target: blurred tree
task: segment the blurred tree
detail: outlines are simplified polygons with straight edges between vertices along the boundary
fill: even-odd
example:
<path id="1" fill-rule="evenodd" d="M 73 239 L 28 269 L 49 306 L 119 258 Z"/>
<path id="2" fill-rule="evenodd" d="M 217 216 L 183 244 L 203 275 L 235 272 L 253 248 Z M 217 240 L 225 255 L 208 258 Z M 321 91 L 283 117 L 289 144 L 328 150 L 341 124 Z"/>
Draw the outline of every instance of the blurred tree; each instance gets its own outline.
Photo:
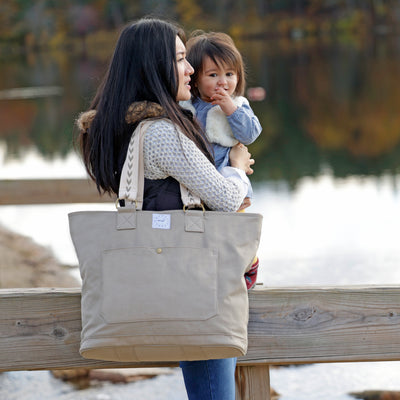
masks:
<path id="1" fill-rule="evenodd" d="M 342 66 L 349 61 L 343 53 L 336 63 L 327 64 L 320 59 L 316 58 L 304 68 L 296 68 L 297 94 L 305 110 L 302 122 L 307 131 L 320 147 L 324 149 L 345 149 L 355 156 L 366 157 L 377 157 L 391 151 L 400 141 L 400 92 L 393 87 L 398 71 L 398 62 L 394 59 L 386 59 L 372 58 L 367 65 L 360 54 L 352 60 L 353 65 Z"/>
<path id="2" fill-rule="evenodd" d="M 261 0 L 204 0 L 200 2 L 193 0 L 142 0 L 135 2 L 128 0 L 71 0 L 67 2 L 52 0 L 2 0 L 0 7 L 0 38 L 18 40 L 23 43 L 23 37 L 28 37 L 28 41 L 34 45 L 43 45 L 61 30 L 62 36 L 79 31 L 81 39 L 94 30 L 103 29 L 115 29 L 128 21 L 148 14 L 176 19 L 188 29 L 204 28 L 203 22 L 207 21 L 206 29 L 216 29 L 254 35 L 290 35 L 293 31 L 307 35 L 332 31 L 332 27 L 342 30 L 366 30 L 375 27 L 381 32 L 387 31 L 389 26 L 393 29 L 397 29 L 397 24 L 400 18 L 400 0 L 394 0 Z M 68 21 L 70 15 L 78 16 L 77 20 Z M 81 22 L 87 21 L 87 26 Z"/>
<path id="3" fill-rule="evenodd" d="M 175 0 L 175 10 L 178 17 L 182 25 L 187 29 L 194 29 L 201 28 L 202 22 L 201 24 L 202 18 L 202 10 L 197 1 L 195 0 Z"/>
<path id="4" fill-rule="evenodd" d="M 87 35 L 93 31 L 100 26 L 100 20 L 99 15 L 97 11 L 93 6 L 87 5 L 74 5 L 69 10 L 69 17 L 72 28 L 72 32 L 77 35 L 81 40 L 82 46 L 82 50 L 85 54 L 87 50 L 86 39 Z"/>

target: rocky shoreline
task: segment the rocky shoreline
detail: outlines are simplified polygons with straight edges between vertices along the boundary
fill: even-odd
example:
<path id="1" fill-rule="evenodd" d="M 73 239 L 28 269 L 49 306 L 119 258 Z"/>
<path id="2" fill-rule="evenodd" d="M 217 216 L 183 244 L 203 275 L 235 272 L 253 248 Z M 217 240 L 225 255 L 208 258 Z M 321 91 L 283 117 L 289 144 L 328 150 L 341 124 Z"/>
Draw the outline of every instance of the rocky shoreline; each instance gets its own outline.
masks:
<path id="1" fill-rule="evenodd" d="M 64 266 L 60 264 L 48 249 L 35 243 L 31 238 L 15 233 L 0 225 L 0 288 L 17 288 L 40 287 L 80 287 L 80 282 L 71 274 L 70 267 Z"/>
<path id="2" fill-rule="evenodd" d="M 369 400 L 400 400 L 400 392 L 398 391 L 363 391 L 365 392 L 350 393 L 350 395 L 356 398 L 356 399 Z"/>

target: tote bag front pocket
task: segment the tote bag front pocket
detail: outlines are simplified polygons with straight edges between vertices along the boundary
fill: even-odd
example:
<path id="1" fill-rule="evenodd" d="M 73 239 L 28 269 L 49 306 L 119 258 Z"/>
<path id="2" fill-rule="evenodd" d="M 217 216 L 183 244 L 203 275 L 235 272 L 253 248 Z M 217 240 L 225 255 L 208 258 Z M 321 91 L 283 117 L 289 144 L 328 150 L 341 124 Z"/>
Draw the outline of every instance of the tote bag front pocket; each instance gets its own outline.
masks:
<path id="1" fill-rule="evenodd" d="M 206 320 L 217 315 L 218 255 L 217 249 L 209 248 L 167 247 L 161 248 L 138 247 L 107 250 L 102 253 L 102 299 L 101 314 L 106 323 L 127 323 L 148 321 L 177 320 L 175 321 Z M 177 265 L 177 258 L 182 261 Z"/>

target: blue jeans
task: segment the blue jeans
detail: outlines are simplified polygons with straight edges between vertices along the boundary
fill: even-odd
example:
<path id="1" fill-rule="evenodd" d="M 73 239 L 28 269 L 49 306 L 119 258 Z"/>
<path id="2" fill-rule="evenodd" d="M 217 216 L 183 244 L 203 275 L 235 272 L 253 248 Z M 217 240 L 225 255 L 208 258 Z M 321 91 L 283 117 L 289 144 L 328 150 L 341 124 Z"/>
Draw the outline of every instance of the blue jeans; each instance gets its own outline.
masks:
<path id="1" fill-rule="evenodd" d="M 185 361 L 179 363 L 182 370 L 187 394 L 189 400 L 235 400 L 235 376 L 236 358 L 230 358 L 226 359 L 221 359 L 198 361 Z"/>

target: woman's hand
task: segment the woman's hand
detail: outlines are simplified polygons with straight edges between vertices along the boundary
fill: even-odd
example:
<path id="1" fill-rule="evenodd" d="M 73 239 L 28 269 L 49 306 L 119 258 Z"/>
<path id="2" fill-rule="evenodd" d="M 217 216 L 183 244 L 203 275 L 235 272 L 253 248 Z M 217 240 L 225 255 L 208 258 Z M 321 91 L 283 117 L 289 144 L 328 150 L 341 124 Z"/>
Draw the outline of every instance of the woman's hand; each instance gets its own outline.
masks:
<path id="1" fill-rule="evenodd" d="M 255 162 L 251 157 L 251 155 L 248 151 L 247 147 L 240 143 L 236 144 L 238 145 L 233 146 L 230 152 L 230 160 L 231 166 L 244 170 L 247 175 L 251 175 L 254 171 L 251 167 Z"/>
<path id="2" fill-rule="evenodd" d="M 239 208 L 238 211 L 244 210 L 245 209 L 251 206 L 251 199 L 248 197 L 246 197 L 243 201 L 243 202 Z"/>

